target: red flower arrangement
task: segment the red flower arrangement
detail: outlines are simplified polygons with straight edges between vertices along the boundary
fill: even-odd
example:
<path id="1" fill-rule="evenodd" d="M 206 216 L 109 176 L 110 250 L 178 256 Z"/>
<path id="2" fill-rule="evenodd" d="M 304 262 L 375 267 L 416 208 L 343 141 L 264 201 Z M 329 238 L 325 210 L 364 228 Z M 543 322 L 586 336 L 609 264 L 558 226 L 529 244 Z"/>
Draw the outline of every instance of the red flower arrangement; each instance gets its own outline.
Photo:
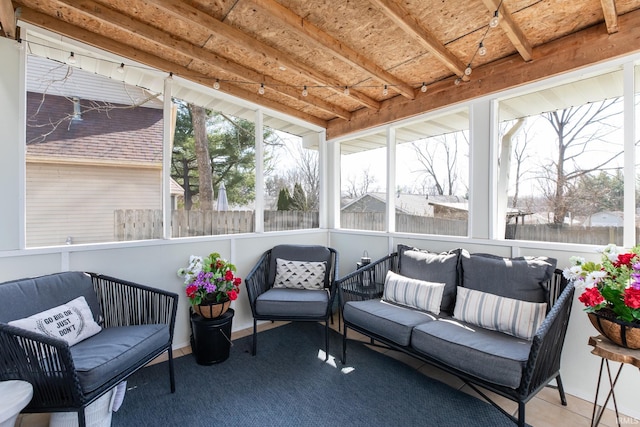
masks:
<path id="1" fill-rule="evenodd" d="M 622 252 L 614 245 L 609 245 L 602 250 L 602 258 L 601 263 L 587 262 L 584 258 L 574 257 L 570 259 L 572 266 L 565 269 L 563 273 L 566 278 L 573 281 L 577 289 L 584 288 L 583 293 L 579 296 L 578 300 L 586 306 L 585 311 L 590 312 L 609 311 L 617 319 L 627 322 L 640 323 L 640 246 L 636 246 L 627 252 Z"/>
<path id="2" fill-rule="evenodd" d="M 212 253 L 208 257 L 204 258 L 192 255 L 186 268 L 180 268 L 177 273 L 179 277 L 184 278 L 185 292 L 192 305 L 196 305 L 212 303 L 219 303 L 231 300 L 236 300 L 240 291 L 239 287 L 241 283 L 242 279 L 235 276 L 236 266 L 225 260 L 217 253 Z"/>

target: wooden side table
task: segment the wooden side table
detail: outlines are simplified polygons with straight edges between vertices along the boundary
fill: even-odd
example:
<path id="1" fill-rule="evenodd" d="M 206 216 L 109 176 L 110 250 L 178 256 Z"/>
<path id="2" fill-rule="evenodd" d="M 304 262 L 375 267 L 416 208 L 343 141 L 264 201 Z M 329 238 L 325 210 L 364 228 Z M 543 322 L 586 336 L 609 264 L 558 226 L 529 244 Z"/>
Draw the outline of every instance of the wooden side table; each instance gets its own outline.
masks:
<path id="1" fill-rule="evenodd" d="M 601 335 L 589 338 L 589 344 L 595 348 L 590 352 L 597 356 L 601 357 L 600 371 L 597 386 L 591 423 L 591 427 L 596 427 L 600 421 L 609 399 L 612 399 L 614 406 L 616 415 L 617 425 L 621 426 L 614 389 L 623 367 L 627 364 L 640 368 L 640 350 L 634 350 L 625 348 L 617 345 Z M 608 376 L 610 389 L 602 405 L 598 405 L 598 402 L 603 371 L 605 366 Z M 620 366 L 614 378 L 608 361 L 619 362 Z"/>

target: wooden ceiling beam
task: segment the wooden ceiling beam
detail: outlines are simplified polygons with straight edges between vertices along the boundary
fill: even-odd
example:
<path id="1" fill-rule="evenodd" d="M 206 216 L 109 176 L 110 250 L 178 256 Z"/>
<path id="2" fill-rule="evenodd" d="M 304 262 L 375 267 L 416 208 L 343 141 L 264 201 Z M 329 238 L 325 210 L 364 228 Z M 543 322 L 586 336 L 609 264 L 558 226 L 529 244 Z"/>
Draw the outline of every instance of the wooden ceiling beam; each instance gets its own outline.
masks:
<path id="1" fill-rule="evenodd" d="M 16 19 L 14 10 L 12 4 L 11 0 L 0 0 L 0 26 L 2 27 L 2 31 L 0 35 L 12 39 L 16 39 Z"/>
<path id="2" fill-rule="evenodd" d="M 286 25 L 298 34 L 303 36 L 309 41 L 319 46 L 328 50 L 334 55 L 365 73 L 374 79 L 378 80 L 408 99 L 414 99 L 415 95 L 414 88 L 400 79 L 396 77 L 362 55 L 317 27 L 312 23 L 273 0 L 250 0 L 257 8 Z"/>
<path id="3" fill-rule="evenodd" d="M 533 49 L 530 43 L 527 39 L 519 26 L 515 23 L 511 14 L 502 1 L 498 0 L 482 0 L 486 7 L 492 14 L 500 8 L 499 13 L 499 25 L 505 33 L 513 45 L 517 50 L 524 60 L 528 62 L 532 59 L 532 53 Z"/>
<path id="4" fill-rule="evenodd" d="M 350 121 L 330 120 L 327 130 L 327 138 L 332 139 L 429 112 L 454 104 L 460 103 L 551 77 L 633 53 L 640 52 L 637 30 L 640 26 L 640 9 L 619 16 L 621 30 L 613 35 L 605 34 L 605 24 L 596 25 L 539 46 L 534 49 L 535 61 L 523 62 L 517 54 L 493 62 L 475 69 L 473 81 L 457 86 L 453 85 L 450 78 L 429 86 L 429 92 L 413 101 L 409 101 L 401 97 L 395 97 L 384 102 L 382 109 L 374 114 L 367 110 L 356 111 Z"/>
<path id="5" fill-rule="evenodd" d="M 23 7 L 20 19 L 25 22 L 54 32 L 102 50 L 121 56 L 167 73 L 173 72 L 179 75 L 185 75 L 188 80 L 210 87 L 212 81 L 211 77 L 197 72 L 181 65 L 142 51 L 124 43 L 118 42 L 72 24 L 62 21 L 57 18 L 35 11 L 27 7 Z M 221 87 L 225 92 L 237 97 L 274 110 L 279 111 L 321 127 L 326 127 L 327 122 L 317 117 L 286 105 L 269 99 L 251 91 L 223 82 Z"/>
<path id="6" fill-rule="evenodd" d="M 220 56 L 212 52 L 175 38 L 159 30 L 113 10 L 105 7 L 91 0 L 76 1 L 72 0 L 56 0 L 58 4 L 62 4 L 89 18 L 97 20 L 108 26 L 114 27 L 131 35 L 132 40 L 141 38 L 171 50 L 176 53 L 206 63 L 206 67 L 221 70 L 234 75 L 242 81 L 251 81 L 257 84 L 263 83 L 270 88 L 287 96 L 313 106 L 348 121 L 352 114 L 344 108 L 332 104 L 320 98 L 312 96 L 302 97 L 298 91 L 281 81 L 263 75 Z M 188 75 L 181 76 L 188 79 Z"/>
<path id="7" fill-rule="evenodd" d="M 251 51 L 259 52 L 270 58 L 275 62 L 300 73 L 317 84 L 344 96 L 349 96 L 366 107 L 377 110 L 381 107 L 379 102 L 356 90 L 350 90 L 350 95 L 343 95 L 344 83 L 321 73 L 312 67 L 305 64 L 299 60 L 281 52 L 275 48 L 259 41 L 249 35 L 206 14 L 186 4 L 172 0 L 146 0 L 145 3 L 159 7 L 179 19 L 185 20 L 201 27 L 217 37 L 223 37 L 232 45 L 239 45 Z"/>
<path id="8" fill-rule="evenodd" d="M 613 34 L 619 31 L 618 24 L 618 15 L 615 0 L 601 0 L 601 3 L 608 33 L 609 34 Z"/>
<path id="9" fill-rule="evenodd" d="M 392 0 L 369 0 L 376 6 L 407 34 L 429 51 L 442 63 L 457 76 L 461 76 L 465 81 L 470 78 L 463 73 L 468 66 L 454 55 L 427 29 L 422 26 L 404 7 Z"/>

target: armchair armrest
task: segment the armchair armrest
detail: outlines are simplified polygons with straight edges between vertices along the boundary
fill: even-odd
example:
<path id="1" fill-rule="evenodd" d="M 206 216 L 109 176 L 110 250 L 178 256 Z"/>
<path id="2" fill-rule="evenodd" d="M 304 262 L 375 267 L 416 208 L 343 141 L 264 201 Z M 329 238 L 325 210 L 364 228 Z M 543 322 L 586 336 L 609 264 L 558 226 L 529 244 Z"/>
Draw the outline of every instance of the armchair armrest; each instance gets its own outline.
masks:
<path id="1" fill-rule="evenodd" d="M 0 380 L 24 380 L 34 385 L 34 394 L 31 402 L 37 402 L 42 408 L 53 407 L 59 407 L 61 403 L 68 406 L 76 406 L 83 403 L 83 397 L 68 344 L 63 340 L 15 327 L 4 323 L 0 323 L 0 347 L 2 351 L 0 358 Z"/>
<path id="2" fill-rule="evenodd" d="M 107 276 L 93 273 L 87 273 L 91 276 L 104 318 L 103 327 L 111 327 L 148 324 L 165 324 L 169 325 L 172 339 L 175 322 L 178 299 L 178 295 L 170 292 Z"/>
<path id="3" fill-rule="evenodd" d="M 534 336 L 528 360 L 524 370 L 519 391 L 522 396 L 531 395 L 548 383 L 550 379 L 559 374 L 561 353 L 565 338 L 570 315 L 574 292 L 574 283 L 568 283 L 565 287 Z"/>
<path id="4" fill-rule="evenodd" d="M 378 299 L 382 297 L 386 275 L 388 271 L 396 271 L 398 254 L 393 253 L 360 268 L 338 280 L 338 288 L 341 307 L 348 301 L 356 301 L 372 299 Z"/>
<path id="5" fill-rule="evenodd" d="M 245 283 L 247 290 L 249 300 L 252 311 L 255 309 L 255 304 L 257 297 L 268 290 L 268 276 L 270 257 L 271 251 L 267 251 L 262 255 L 260 259 L 250 272 L 249 272 L 245 278 Z"/>

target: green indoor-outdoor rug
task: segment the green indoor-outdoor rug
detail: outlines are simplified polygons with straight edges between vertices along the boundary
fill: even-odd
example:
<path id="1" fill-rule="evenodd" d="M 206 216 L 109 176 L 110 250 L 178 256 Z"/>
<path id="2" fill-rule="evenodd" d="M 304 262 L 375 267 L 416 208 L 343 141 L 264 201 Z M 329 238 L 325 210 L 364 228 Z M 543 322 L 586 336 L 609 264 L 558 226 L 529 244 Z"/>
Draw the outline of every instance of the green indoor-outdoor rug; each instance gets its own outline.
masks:
<path id="1" fill-rule="evenodd" d="M 251 337 L 234 340 L 228 360 L 221 363 L 207 366 L 198 365 L 192 355 L 175 359 L 176 379 L 176 393 L 170 394 L 167 362 L 144 368 L 130 377 L 123 404 L 111 419 L 113 426 L 319 426 L 435 426 L 439 427 L 484 426 L 514 426 L 513 422 L 489 404 L 423 375 L 403 363 L 352 341 L 348 345 L 348 363 L 344 366 L 340 363 L 341 335 L 331 330 L 330 359 L 324 362 L 324 326 L 317 323 L 296 322 L 263 332 L 258 335 L 258 352 L 255 357 L 250 355 Z"/>

